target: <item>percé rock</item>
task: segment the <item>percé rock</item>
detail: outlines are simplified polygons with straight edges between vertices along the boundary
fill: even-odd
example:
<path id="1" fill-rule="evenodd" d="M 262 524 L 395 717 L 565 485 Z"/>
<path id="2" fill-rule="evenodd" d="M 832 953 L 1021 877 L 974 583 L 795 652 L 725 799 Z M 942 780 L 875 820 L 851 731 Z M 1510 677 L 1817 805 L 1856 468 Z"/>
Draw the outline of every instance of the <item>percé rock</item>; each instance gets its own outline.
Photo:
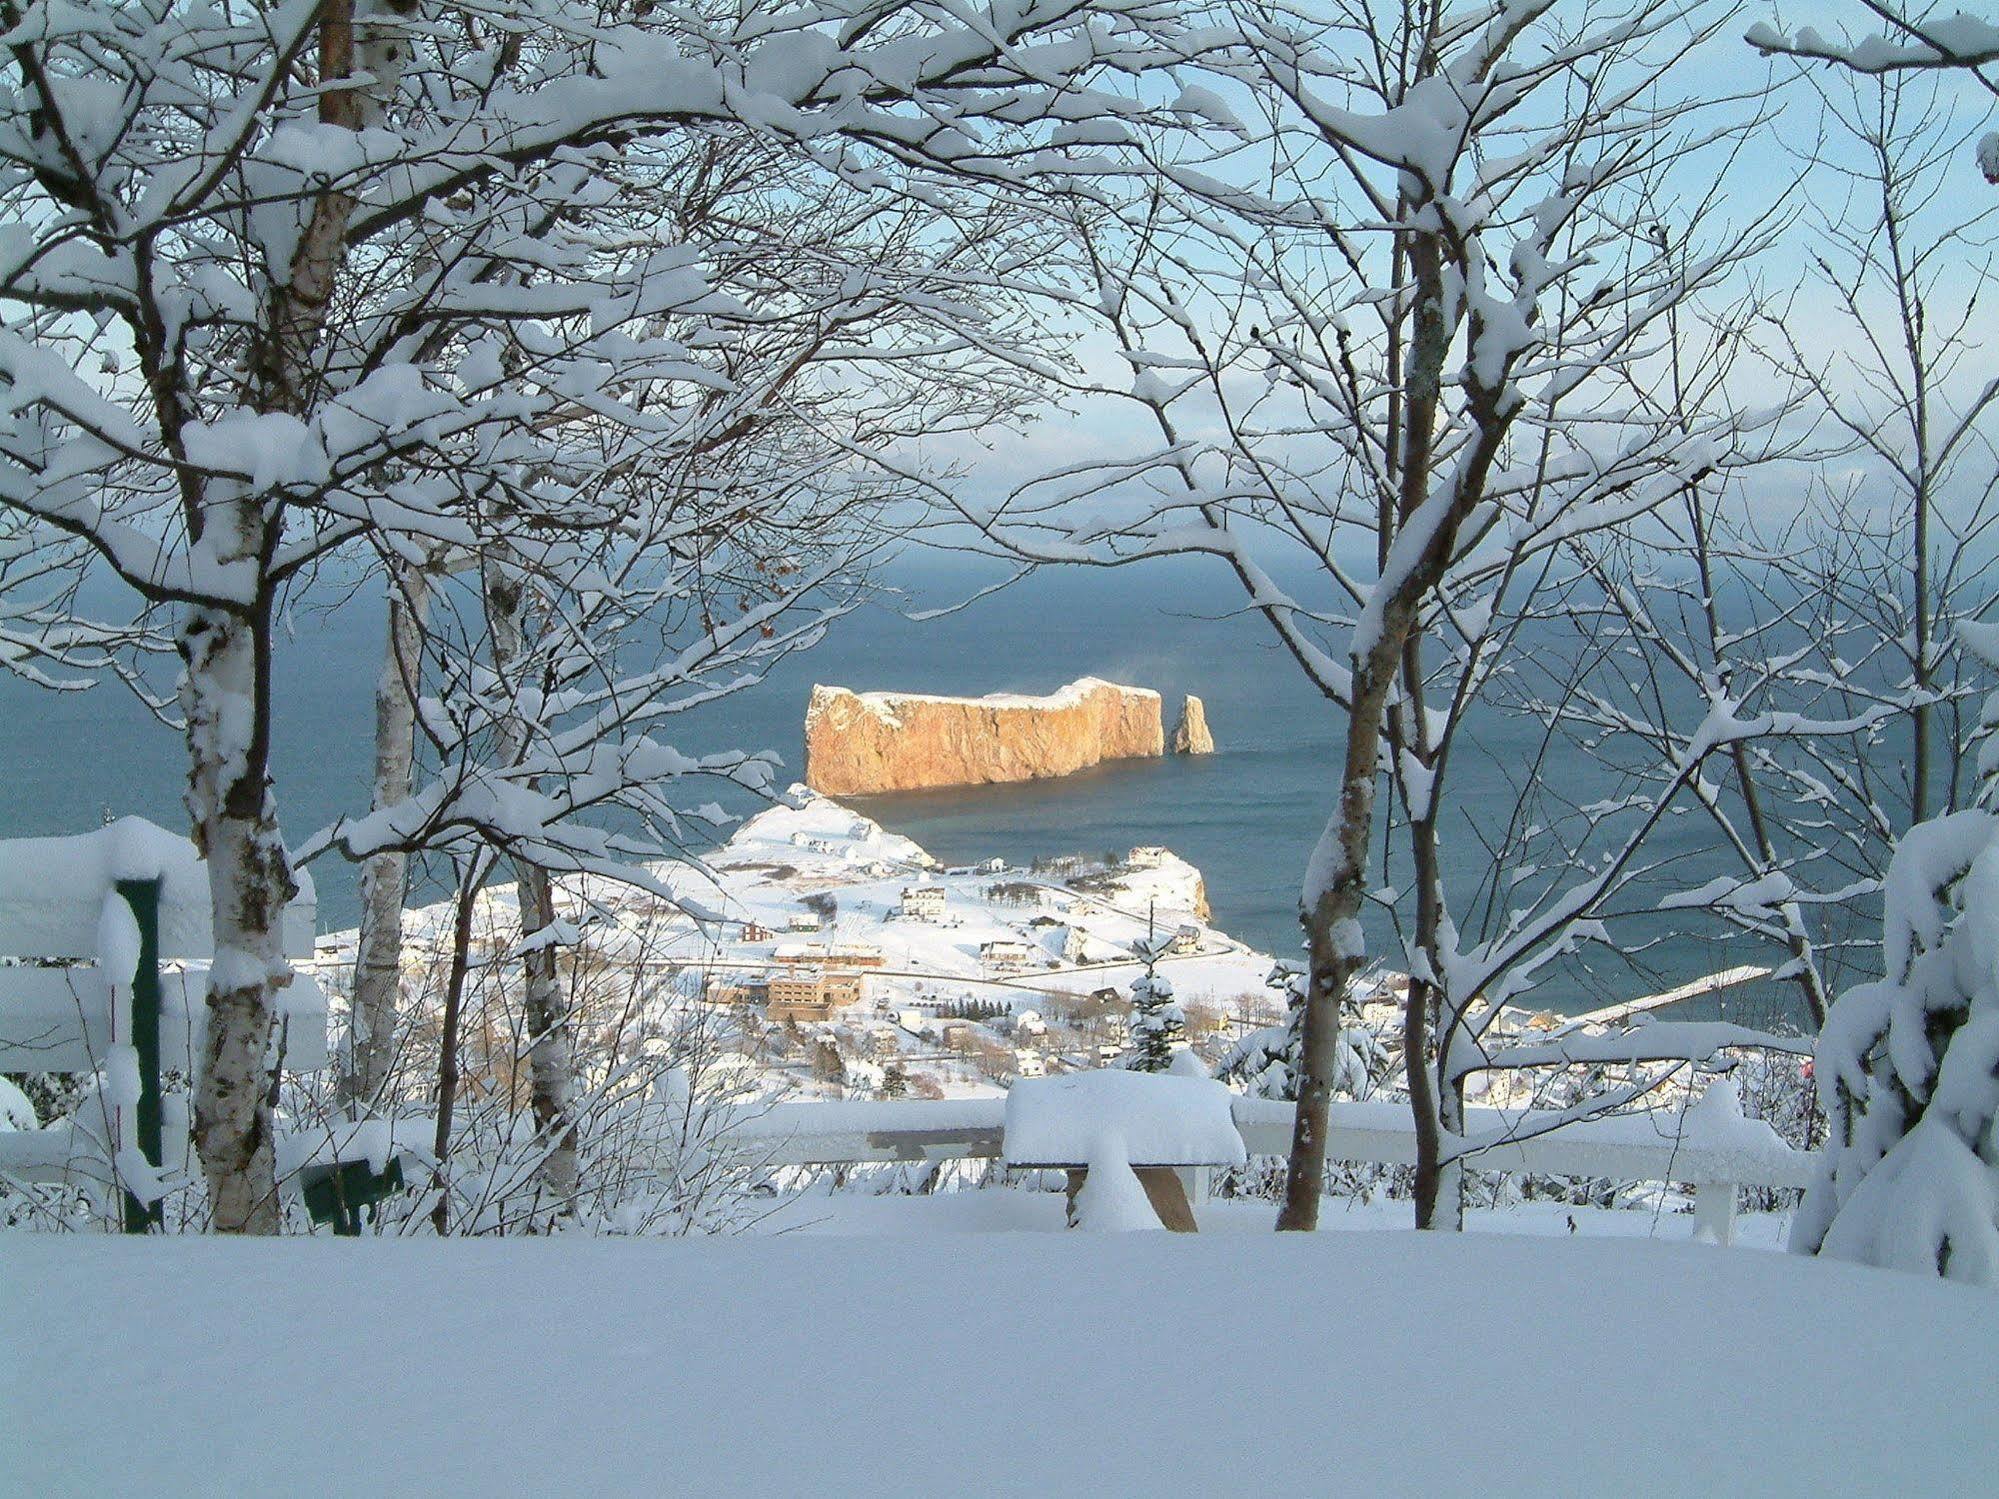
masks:
<path id="1" fill-rule="evenodd" d="M 805 780 L 810 789 L 833 796 L 1027 780 L 1066 775 L 1108 760 L 1163 755 L 1162 701 L 1158 693 L 1086 677 L 1044 697 L 1000 694 L 975 699 L 886 692 L 856 693 L 843 687 L 814 686 L 805 721 Z"/>
<path id="2" fill-rule="evenodd" d="M 1180 715 L 1172 739 L 1172 749 L 1175 754 L 1190 755 L 1212 754 L 1215 747 L 1205 716 L 1204 706 L 1200 697 L 1189 694 L 1184 696 Z"/>

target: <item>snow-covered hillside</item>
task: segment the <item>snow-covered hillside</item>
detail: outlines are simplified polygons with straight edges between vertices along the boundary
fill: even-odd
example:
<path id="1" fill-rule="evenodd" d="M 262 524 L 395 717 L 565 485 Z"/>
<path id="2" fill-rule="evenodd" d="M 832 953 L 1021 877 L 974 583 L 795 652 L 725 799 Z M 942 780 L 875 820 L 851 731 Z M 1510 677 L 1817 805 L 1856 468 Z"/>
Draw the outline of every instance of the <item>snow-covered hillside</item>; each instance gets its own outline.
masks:
<path id="1" fill-rule="evenodd" d="M 1151 936 L 1171 944 L 1157 964 L 1204 1025 L 1195 1044 L 1217 1057 L 1242 1025 L 1268 1023 L 1282 1002 L 1266 987 L 1273 961 L 1211 926 L 1200 871 L 1162 847 L 1137 848 L 1114 864 L 1078 856 L 1023 870 L 997 861 L 947 869 L 917 844 L 800 785 L 779 804 L 750 819 L 700 867 L 663 863 L 649 872 L 682 899 L 680 908 L 652 892 L 596 877 L 559 882 L 555 939 L 614 969 L 665 980 L 666 1004 L 710 1007 L 742 1030 L 738 1043 L 781 1090 L 840 1095 L 879 1091 L 886 1065 L 897 1066 L 911 1090 L 944 1097 L 992 1093 L 1017 1072 L 1097 1066 L 1123 1042 L 1124 999 L 1144 968 L 1133 949 Z M 436 965 L 450 936 L 451 907 L 439 904 L 409 913 L 406 963 L 413 973 Z M 518 940 L 513 886 L 500 884 L 484 895 L 478 921 L 481 951 L 503 953 Z M 807 1004 L 771 1006 L 771 983 L 829 978 L 829 1013 L 811 1016 Z M 321 941 L 320 970 L 335 989 L 352 960 L 355 935 L 346 931 Z M 764 1046 L 764 1032 L 781 1027 L 798 1046 Z M 822 1041 L 840 1056 L 836 1076 L 818 1043 Z"/>

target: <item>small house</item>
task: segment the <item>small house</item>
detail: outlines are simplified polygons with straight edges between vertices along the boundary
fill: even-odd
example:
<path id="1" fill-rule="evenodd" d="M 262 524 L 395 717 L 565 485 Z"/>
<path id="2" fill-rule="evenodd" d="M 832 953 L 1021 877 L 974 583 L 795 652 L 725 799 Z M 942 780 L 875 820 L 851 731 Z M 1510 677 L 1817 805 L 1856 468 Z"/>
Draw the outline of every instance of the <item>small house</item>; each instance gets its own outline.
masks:
<path id="1" fill-rule="evenodd" d="M 1024 942 L 1008 939 L 997 939 L 980 944 L 979 958 L 987 968 L 997 971 L 1007 971 L 1024 969 L 1029 966 L 1035 956 L 1033 950 Z"/>

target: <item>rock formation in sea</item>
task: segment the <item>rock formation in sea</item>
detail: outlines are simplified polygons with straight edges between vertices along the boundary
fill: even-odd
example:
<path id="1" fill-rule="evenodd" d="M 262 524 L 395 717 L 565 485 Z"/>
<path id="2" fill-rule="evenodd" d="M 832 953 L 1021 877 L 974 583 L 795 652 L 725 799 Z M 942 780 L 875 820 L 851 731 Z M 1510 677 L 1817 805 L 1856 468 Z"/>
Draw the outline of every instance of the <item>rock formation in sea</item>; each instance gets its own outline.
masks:
<path id="1" fill-rule="evenodd" d="M 856 693 L 843 687 L 814 686 L 805 719 L 805 780 L 812 789 L 833 796 L 1036 779 L 1065 775 L 1112 759 L 1160 756 L 1165 746 L 1159 693 L 1085 677 L 1044 697 L 1003 694 L 973 699 L 885 692 Z"/>
<path id="2" fill-rule="evenodd" d="M 1206 720 L 1204 706 L 1200 697 L 1190 694 L 1184 696 L 1179 719 L 1172 736 L 1171 747 L 1174 754 L 1194 755 L 1214 753 L 1215 746 Z"/>

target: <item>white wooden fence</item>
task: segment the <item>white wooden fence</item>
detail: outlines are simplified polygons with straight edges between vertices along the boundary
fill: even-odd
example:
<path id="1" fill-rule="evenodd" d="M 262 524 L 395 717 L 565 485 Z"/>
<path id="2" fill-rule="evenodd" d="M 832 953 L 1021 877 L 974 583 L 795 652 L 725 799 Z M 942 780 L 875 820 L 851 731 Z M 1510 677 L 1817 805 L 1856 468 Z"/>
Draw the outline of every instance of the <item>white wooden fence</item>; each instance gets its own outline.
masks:
<path id="1" fill-rule="evenodd" d="M 1790 1147 L 1765 1123 L 1742 1118 L 1731 1087 L 1722 1087 L 1687 1110 L 1663 1109 L 1561 1124 L 1547 1111 L 1468 1110 L 1465 1163 L 1474 1170 L 1693 1185 L 1697 1230 L 1725 1244 L 1732 1240 L 1740 1188 L 1803 1188 L 1814 1175 L 1816 1156 Z M 795 1166 L 994 1159 L 1002 1158 L 1004 1099 L 780 1104 L 731 1128 L 728 1140 L 770 1164 Z M 1406 1103 L 1347 1102 L 1332 1104 L 1327 1157 L 1344 1162 L 1410 1165 L 1416 1160 L 1416 1138 Z M 1286 1157 L 1292 1144 L 1293 1110 L 1289 1103 L 1243 1097 L 1233 1101 L 1235 1123 L 1251 1156 Z M 1203 1196 L 1202 1172 L 1190 1186 L 1197 1205 Z"/>

